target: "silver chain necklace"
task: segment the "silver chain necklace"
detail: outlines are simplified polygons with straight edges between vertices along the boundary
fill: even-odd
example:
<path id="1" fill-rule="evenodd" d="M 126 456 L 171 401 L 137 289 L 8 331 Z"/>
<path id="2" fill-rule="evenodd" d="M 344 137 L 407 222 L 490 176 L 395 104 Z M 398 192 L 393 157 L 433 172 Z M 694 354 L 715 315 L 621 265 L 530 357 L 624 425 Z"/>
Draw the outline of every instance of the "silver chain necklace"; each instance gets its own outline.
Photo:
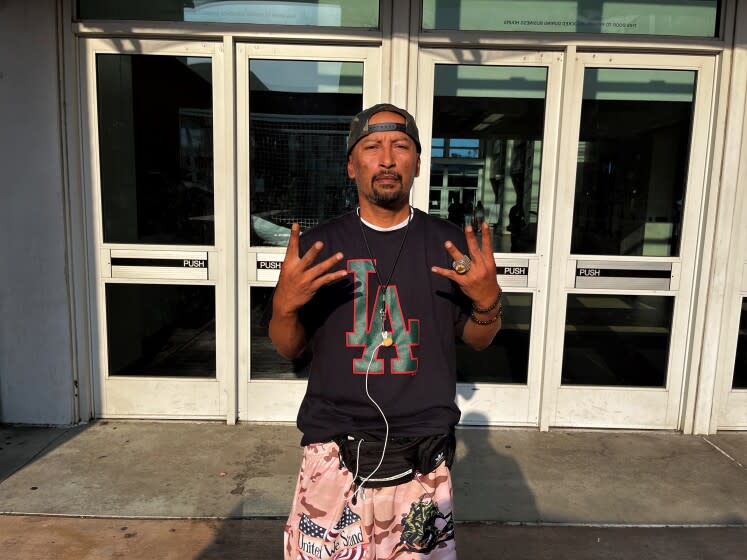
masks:
<path id="1" fill-rule="evenodd" d="M 386 309 L 386 293 L 400 257 L 409 231 L 409 226 L 413 216 L 413 211 L 411 207 L 406 226 L 404 227 L 405 231 L 393 264 L 388 276 L 386 282 L 382 282 L 375 260 L 366 236 L 363 222 L 360 216 L 360 211 L 358 208 L 359 224 L 364 242 L 371 261 L 372 266 L 380 287 L 381 298 L 379 312 L 381 319 L 382 337 L 384 346 L 391 346 L 393 342 L 389 332 L 385 327 Z M 379 301 L 374 304 L 373 310 L 375 313 Z"/>

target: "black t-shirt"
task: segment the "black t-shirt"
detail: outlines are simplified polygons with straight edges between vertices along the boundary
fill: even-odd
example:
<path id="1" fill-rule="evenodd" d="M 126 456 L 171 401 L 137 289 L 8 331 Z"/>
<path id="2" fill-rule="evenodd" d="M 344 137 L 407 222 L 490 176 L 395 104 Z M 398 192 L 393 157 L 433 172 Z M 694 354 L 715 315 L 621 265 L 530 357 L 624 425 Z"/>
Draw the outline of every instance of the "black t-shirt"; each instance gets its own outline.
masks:
<path id="1" fill-rule="evenodd" d="M 381 233 L 362 224 L 356 213 L 349 213 L 306 232 L 301 238 L 300 255 L 304 254 L 313 243 L 319 240 L 325 242 L 317 263 L 339 251 L 345 256 L 333 270 L 347 269 L 350 273 L 346 279 L 322 288 L 299 314 L 310 344 L 312 359 L 307 390 L 298 414 L 297 425 L 303 433 L 302 445 L 329 440 L 343 433 L 358 431 L 384 435 L 385 426 L 380 414 L 365 393 L 366 370 L 370 368 L 368 379 L 369 392 L 388 418 L 391 436 L 425 436 L 448 432 L 459 420 L 460 412 L 454 401 L 456 385 L 455 336 L 461 336 L 469 311 L 470 302 L 454 283 L 432 272 L 431 266 L 451 267 L 452 259 L 443 246 L 447 238 L 463 251 L 465 247 L 464 235 L 459 227 L 415 209 L 408 227 Z M 382 342 L 381 309 L 382 295 L 361 227 L 382 282 L 386 284 L 403 240 L 402 250 L 386 291 L 385 326 L 393 341 L 392 346 L 375 348 Z"/>

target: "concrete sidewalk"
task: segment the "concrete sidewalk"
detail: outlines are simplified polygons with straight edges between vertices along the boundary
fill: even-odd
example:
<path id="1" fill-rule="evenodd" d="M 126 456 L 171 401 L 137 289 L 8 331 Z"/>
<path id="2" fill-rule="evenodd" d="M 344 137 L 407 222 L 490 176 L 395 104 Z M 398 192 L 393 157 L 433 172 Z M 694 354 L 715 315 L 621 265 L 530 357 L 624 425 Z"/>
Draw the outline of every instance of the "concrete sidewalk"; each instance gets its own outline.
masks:
<path id="1" fill-rule="evenodd" d="M 169 560 L 274 560 L 282 558 L 282 533 L 284 520 L 191 520 L 87 519 L 16 516 L 0 516 L 0 558 L 16 560 L 100 560 L 104 559 Z M 455 529 L 459 560 L 743 560 L 745 556 L 745 528 L 616 528 L 496 525 L 476 523 L 459 523 Z"/>
<path id="2" fill-rule="evenodd" d="M 612 548 L 602 556 L 584 556 L 577 549 L 575 558 L 612 557 L 613 542 L 629 543 L 630 531 L 643 531 L 645 548 L 633 557 L 653 557 L 657 542 L 680 546 L 693 539 L 705 546 L 697 558 L 729 558 L 729 545 L 742 556 L 747 546 L 747 434 L 739 433 L 704 437 L 652 432 L 603 432 L 465 429 L 458 431 L 457 459 L 454 468 L 456 516 L 460 522 L 490 522 L 498 525 L 463 525 L 458 528 L 474 548 L 499 537 L 503 543 L 537 531 L 545 539 L 564 541 L 571 535 L 594 539 L 583 531 L 605 531 L 603 541 Z M 29 532 L 24 524 L 48 527 L 61 543 L 69 529 L 60 528 L 71 520 L 19 517 L 13 515 L 65 516 L 102 519 L 76 522 L 76 532 L 106 521 L 112 525 L 110 544 L 123 538 L 118 528 L 147 520 L 167 520 L 173 524 L 198 523 L 207 540 L 202 546 L 216 545 L 223 527 L 236 521 L 235 530 L 262 538 L 281 529 L 290 504 L 300 459 L 300 434 L 291 426 L 205 423 L 104 421 L 69 429 L 0 427 L 0 507 L 2 531 Z M 572 556 L 542 556 L 540 550 L 527 550 L 527 558 L 560 558 Z M 37 558 L 2 554 L 8 540 L 0 541 L 0 557 Z M 539 524 L 544 526 L 510 527 L 505 524 Z M 720 552 L 706 548 L 709 543 L 723 547 Z M 163 554 L 130 557 L 171 558 Z M 524 558 L 517 549 L 510 549 L 514 558 Z M 671 526 L 687 527 L 679 533 Z M 130 519 L 126 523 L 106 518 Z"/>

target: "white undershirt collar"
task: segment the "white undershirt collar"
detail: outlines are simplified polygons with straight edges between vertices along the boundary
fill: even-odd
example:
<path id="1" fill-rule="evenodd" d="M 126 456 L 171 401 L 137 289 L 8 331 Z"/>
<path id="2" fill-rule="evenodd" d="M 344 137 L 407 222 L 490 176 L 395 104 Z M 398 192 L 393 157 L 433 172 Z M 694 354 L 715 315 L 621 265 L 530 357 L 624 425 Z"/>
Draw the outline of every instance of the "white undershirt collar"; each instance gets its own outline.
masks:
<path id="1" fill-rule="evenodd" d="M 373 224 L 360 217 L 360 207 L 357 208 L 356 211 L 362 223 L 366 226 L 374 230 L 382 232 L 386 232 L 395 231 L 399 229 L 404 228 L 409 222 L 412 218 L 414 214 L 413 208 L 410 205 L 410 211 L 409 215 L 406 219 L 399 223 L 393 226 L 389 227 L 381 227 Z"/>

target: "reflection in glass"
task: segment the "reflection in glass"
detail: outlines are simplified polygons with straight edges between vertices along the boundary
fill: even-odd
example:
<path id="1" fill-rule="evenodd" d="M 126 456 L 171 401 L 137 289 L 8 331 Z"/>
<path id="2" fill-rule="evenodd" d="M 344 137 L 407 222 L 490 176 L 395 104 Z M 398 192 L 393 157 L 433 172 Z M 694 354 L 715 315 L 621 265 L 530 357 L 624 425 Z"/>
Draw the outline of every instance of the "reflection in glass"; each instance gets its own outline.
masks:
<path id="1" fill-rule="evenodd" d="M 462 226 L 466 223 L 477 226 L 486 221 L 492 228 L 494 253 L 535 252 L 536 247 L 547 70 L 543 67 L 504 67 L 457 65 L 437 65 L 435 71 L 435 92 L 433 113 L 432 156 L 429 212 L 447 219 Z"/>
<path id="2" fill-rule="evenodd" d="M 562 373 L 562 385 L 632 386 L 637 387 L 664 387 L 666 383 L 674 298 L 666 296 L 602 295 L 568 294 Z"/>
<path id="3" fill-rule="evenodd" d="M 159 0 L 132 2 L 117 0 L 78 0 L 78 15 L 79 19 L 172 21 L 296 25 L 371 28 L 378 28 L 379 16 L 379 5 L 378 1 L 342 0 L 227 0 Z"/>
<path id="4" fill-rule="evenodd" d="M 504 316 L 501 330 L 488 348 L 478 352 L 471 349 L 459 339 L 457 339 L 457 382 L 482 383 L 527 384 L 528 370 L 532 305 L 532 294 L 524 293 L 504 293 L 503 298 Z"/>
<path id="5" fill-rule="evenodd" d="M 181 57 L 142 55 L 98 54 L 96 60 L 101 189 L 104 242 L 113 243 L 213 245 L 214 241 L 213 190 L 214 161 L 213 154 L 212 65 L 209 57 Z"/>
<path id="6" fill-rule="evenodd" d="M 306 354 L 297 360 L 293 361 L 288 360 L 278 354 L 269 337 L 268 332 L 269 323 L 272 313 L 272 299 L 275 288 L 263 287 L 250 287 L 250 338 L 250 347 L 251 351 L 250 360 L 250 379 L 254 380 L 263 379 L 308 379 L 308 369 L 310 354 Z"/>
<path id="7" fill-rule="evenodd" d="M 107 283 L 106 288 L 106 321 L 109 376 L 154 376 L 216 378 L 215 302 L 215 291 L 214 286 Z"/>
<path id="8" fill-rule="evenodd" d="M 571 252 L 578 254 L 654 256 L 678 256 L 688 168 L 696 74 L 692 71 L 644 70 L 586 68 L 585 73 L 579 144 Z"/>
<path id="9" fill-rule="evenodd" d="M 709 37 L 717 36 L 719 5 L 718 0 L 679 0 L 672 2 L 589 0 L 524 0 L 520 2 L 513 0 L 423 0 L 423 11 L 422 26 L 424 30 L 442 29 L 541 32 L 560 32 L 669 35 Z"/>
<path id="10" fill-rule="evenodd" d="M 363 63 L 275 60 L 251 60 L 249 64 L 250 76 L 249 110 L 250 114 L 250 243 L 254 246 L 287 246 L 291 223 L 298 222 L 303 230 L 357 207 L 357 192 L 354 184 L 348 179 L 346 169 L 346 144 L 350 120 L 362 109 Z"/>
<path id="11" fill-rule="evenodd" d="M 732 386 L 733 389 L 747 389 L 747 298 L 743 298 L 741 312 L 738 339 Z"/>

